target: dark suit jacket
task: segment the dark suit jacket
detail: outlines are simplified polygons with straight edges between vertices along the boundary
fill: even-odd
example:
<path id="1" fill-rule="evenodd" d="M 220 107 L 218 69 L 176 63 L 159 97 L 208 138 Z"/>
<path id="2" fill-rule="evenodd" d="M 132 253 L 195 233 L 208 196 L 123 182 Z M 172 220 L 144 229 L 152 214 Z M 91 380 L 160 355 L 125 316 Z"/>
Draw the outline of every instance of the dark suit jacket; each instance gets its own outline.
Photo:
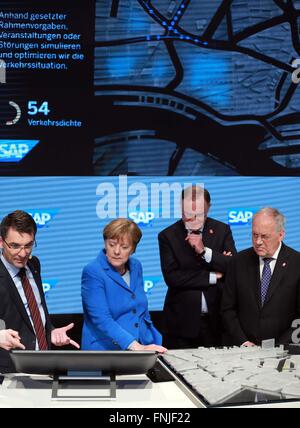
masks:
<path id="1" fill-rule="evenodd" d="M 230 228 L 225 224 L 211 218 L 207 218 L 203 231 L 203 244 L 213 250 L 211 263 L 207 263 L 201 257 L 197 256 L 194 250 L 185 240 L 187 233 L 184 224 L 181 220 L 162 231 L 158 235 L 162 270 L 168 289 L 164 305 L 165 333 L 188 338 L 198 337 L 201 311 L 201 302 L 202 292 L 204 292 L 210 317 L 217 322 L 219 314 L 220 294 L 219 286 L 209 284 L 209 272 L 226 272 L 228 262 L 231 258 L 222 254 L 224 250 L 236 253 L 235 245 Z"/>
<path id="2" fill-rule="evenodd" d="M 6 329 L 12 329 L 18 331 L 21 338 L 21 343 L 25 346 L 27 350 L 35 350 L 35 345 L 36 337 L 29 318 L 26 311 L 17 289 L 7 270 L 0 259 L 0 318 L 6 323 Z M 34 278 L 40 292 L 42 305 L 44 309 L 46 318 L 46 332 L 49 349 L 51 345 L 51 332 L 52 328 L 45 300 L 40 273 L 40 265 L 39 261 L 35 256 L 28 262 L 28 266 L 32 272 Z M 13 372 L 15 369 L 8 352 L 1 349 L 0 352 L 0 372 Z"/>
<path id="3" fill-rule="evenodd" d="M 261 308 L 259 258 L 252 248 L 240 252 L 231 262 L 227 273 L 222 302 L 222 313 L 225 325 L 229 335 L 230 344 L 240 345 L 248 340 L 260 346 L 261 340 L 275 338 L 277 343 L 283 344 L 291 342 L 291 324 L 294 319 L 300 318 L 300 253 L 282 244 L 263 307 Z"/>

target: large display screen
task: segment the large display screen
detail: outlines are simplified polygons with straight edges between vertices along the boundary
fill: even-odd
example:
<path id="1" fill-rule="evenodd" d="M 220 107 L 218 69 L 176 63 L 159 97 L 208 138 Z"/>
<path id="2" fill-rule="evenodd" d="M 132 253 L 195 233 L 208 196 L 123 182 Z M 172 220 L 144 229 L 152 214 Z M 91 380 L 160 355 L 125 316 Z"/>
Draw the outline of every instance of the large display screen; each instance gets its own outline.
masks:
<path id="1" fill-rule="evenodd" d="M 300 56 L 299 29 L 300 1 L 243 0 L 75 0 L 18 0 L 0 3 L 0 175 L 137 175 L 170 176 L 196 175 L 299 176 L 300 170 L 299 130 L 300 126 L 299 104 Z"/>
<path id="2" fill-rule="evenodd" d="M 94 9 L 95 4 L 94 0 L 32 1 L 21 1 L 0 2 L 0 56 L 1 64 L 0 105 L 0 175 L 41 175 L 90 174 L 91 167 L 90 160 L 93 146 L 91 137 L 93 108 L 90 104 L 92 99 L 93 73 Z"/>
<path id="3" fill-rule="evenodd" d="M 142 228 L 143 236 L 135 255 L 142 262 L 144 277 L 144 287 L 147 293 L 150 310 L 162 310 L 167 289 L 161 272 L 157 236 L 160 231 L 176 221 L 180 216 L 180 191 L 191 184 L 204 184 L 211 194 L 212 200 L 210 216 L 231 225 L 233 234 L 238 251 L 251 246 L 251 219 L 254 212 L 264 206 L 271 206 L 279 208 L 287 218 L 286 236 L 285 243 L 300 251 L 299 211 L 300 213 L 299 182 L 298 178 L 256 178 L 230 177 L 226 179 L 217 177 L 138 177 L 122 177 L 53 177 L 1 178 L 0 218 L 17 208 L 30 212 L 38 226 L 37 245 L 33 253 L 41 259 L 42 275 L 48 306 L 51 313 L 81 313 L 81 273 L 84 266 L 95 258 L 103 246 L 102 232 L 105 225 L 112 219 L 120 216 L 132 218 Z"/>

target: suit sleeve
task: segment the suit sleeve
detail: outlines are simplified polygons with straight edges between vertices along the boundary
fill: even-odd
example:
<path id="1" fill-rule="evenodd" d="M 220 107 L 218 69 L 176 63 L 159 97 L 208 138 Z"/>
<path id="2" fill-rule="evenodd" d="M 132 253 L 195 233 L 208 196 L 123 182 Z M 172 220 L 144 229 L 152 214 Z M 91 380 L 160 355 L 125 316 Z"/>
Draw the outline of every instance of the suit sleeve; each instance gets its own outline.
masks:
<path id="1" fill-rule="evenodd" d="M 293 343 L 292 336 L 294 329 L 295 328 L 290 328 L 286 331 L 279 337 L 277 345 L 278 344 L 288 344 Z M 300 335 L 297 335 L 297 339 L 298 337 Z"/>
<path id="2" fill-rule="evenodd" d="M 291 327 L 284 332 L 282 334 L 279 338 L 278 340 L 278 344 L 281 344 L 298 343 L 294 341 L 299 339 L 299 333 L 298 335 L 295 329 L 299 330 L 298 329 L 299 325 L 298 321 L 300 320 L 300 284 L 298 281 L 297 288 L 297 292 L 296 309 L 296 313 L 295 317 L 293 321 L 294 322 L 295 320 L 295 325 L 293 328 L 293 323 Z M 296 335 L 295 339 L 292 337 L 295 330 Z"/>
<path id="3" fill-rule="evenodd" d="M 96 334 L 100 340 L 103 338 L 103 334 L 119 345 L 123 349 L 127 349 L 132 342 L 137 339 L 120 326 L 113 318 L 110 311 L 106 297 L 104 282 L 101 277 L 97 275 L 88 268 L 84 268 L 82 275 L 82 299 L 85 316 L 87 316 L 90 321 L 95 327 Z"/>
<path id="4" fill-rule="evenodd" d="M 210 264 L 212 270 L 219 272 L 225 273 L 226 272 L 228 267 L 231 260 L 231 256 L 226 256 L 221 252 L 216 251 L 212 249 L 212 260 Z M 226 229 L 224 237 L 223 247 L 223 251 L 230 252 L 232 253 L 232 256 L 236 255 L 237 251 L 235 245 L 234 238 L 233 240 L 232 232 L 229 226 L 226 226 Z"/>
<path id="5" fill-rule="evenodd" d="M 199 263 L 199 269 L 191 270 L 181 270 L 178 265 L 174 252 L 168 240 L 161 232 L 158 236 L 161 264 L 164 279 L 168 287 L 176 289 L 176 288 L 195 289 L 204 289 L 213 286 L 209 284 L 209 272 L 205 270 L 201 270 L 201 267 Z"/>
<path id="6" fill-rule="evenodd" d="M 226 330 L 230 335 L 235 345 L 239 346 L 248 340 L 245 334 L 242 329 L 238 316 L 238 311 L 237 288 L 237 284 L 235 272 L 235 268 L 236 264 L 235 259 L 231 259 L 226 276 L 225 285 L 223 291 L 221 309 L 221 313 L 224 324 Z"/>

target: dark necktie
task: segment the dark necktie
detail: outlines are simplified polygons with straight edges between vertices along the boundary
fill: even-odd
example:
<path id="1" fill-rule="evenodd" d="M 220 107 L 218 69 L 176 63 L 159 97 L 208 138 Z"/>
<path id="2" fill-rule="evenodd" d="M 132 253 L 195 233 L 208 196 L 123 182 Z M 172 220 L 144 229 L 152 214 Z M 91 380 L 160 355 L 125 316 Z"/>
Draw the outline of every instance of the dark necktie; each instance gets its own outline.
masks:
<path id="1" fill-rule="evenodd" d="M 268 290 L 272 274 L 270 266 L 270 262 L 274 259 L 272 258 L 265 258 L 263 259 L 264 263 L 261 280 L 261 303 L 263 307 L 265 300 Z"/>
<path id="2" fill-rule="evenodd" d="M 199 235 L 203 233 L 202 229 L 197 229 L 199 230 L 188 230 L 189 235 L 190 234 L 194 234 Z"/>
<path id="3" fill-rule="evenodd" d="M 28 304 L 29 309 L 31 316 L 38 344 L 40 350 L 47 350 L 48 348 L 45 330 L 35 296 L 30 283 L 26 275 L 26 268 L 21 268 L 18 274 L 21 280 L 24 291 Z"/>

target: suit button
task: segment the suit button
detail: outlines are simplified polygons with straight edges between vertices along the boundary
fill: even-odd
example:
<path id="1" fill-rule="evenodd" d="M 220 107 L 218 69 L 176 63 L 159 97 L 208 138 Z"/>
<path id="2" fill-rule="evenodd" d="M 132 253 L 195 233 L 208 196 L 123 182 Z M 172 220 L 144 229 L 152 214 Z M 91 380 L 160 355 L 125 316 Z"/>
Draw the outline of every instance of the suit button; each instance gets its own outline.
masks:
<path id="1" fill-rule="evenodd" d="M 132 295 L 132 299 L 135 299 L 136 297 L 137 296 L 133 293 Z"/>
<path id="2" fill-rule="evenodd" d="M 137 312 L 136 308 L 135 310 L 134 308 L 132 311 L 133 314 L 136 314 Z"/>
<path id="3" fill-rule="evenodd" d="M 139 324 L 137 323 L 134 324 L 135 328 L 138 328 Z"/>

